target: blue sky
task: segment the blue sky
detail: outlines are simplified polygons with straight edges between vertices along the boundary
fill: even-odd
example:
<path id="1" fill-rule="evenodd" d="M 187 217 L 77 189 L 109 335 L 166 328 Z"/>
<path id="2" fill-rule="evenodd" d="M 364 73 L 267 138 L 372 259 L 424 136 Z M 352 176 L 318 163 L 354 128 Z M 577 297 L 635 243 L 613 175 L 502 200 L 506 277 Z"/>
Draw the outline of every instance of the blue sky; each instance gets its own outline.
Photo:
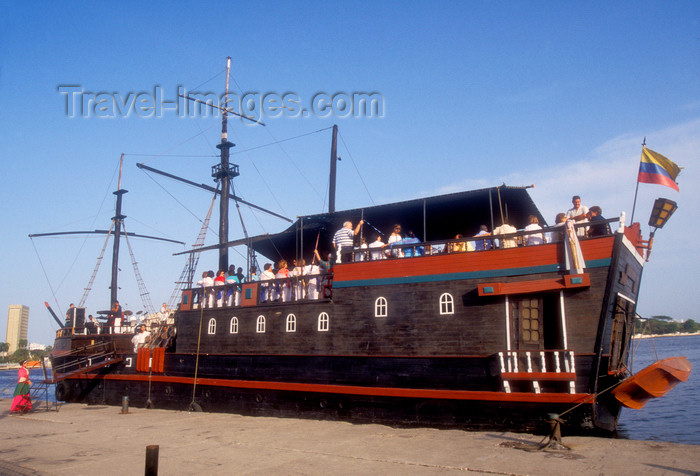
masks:
<path id="1" fill-rule="evenodd" d="M 693 296 L 696 286 L 693 271 L 698 265 L 698 153 L 700 146 L 700 8 L 696 2 L 625 2 L 577 4 L 570 2 L 264 2 L 129 2 L 4 3 L 0 23 L 0 135 L 3 270 L 0 291 L 0 329 L 5 330 L 7 305 L 24 304 L 30 307 L 29 341 L 50 344 L 56 327 L 42 304 L 46 299 L 62 314 L 69 303 L 79 301 L 102 247 L 102 238 L 28 239 L 30 233 L 106 228 L 113 212 L 119 154 L 126 153 L 122 182 L 127 230 L 194 243 L 211 198 L 204 192 L 160 178 L 152 179 L 134 166 L 137 161 L 209 185 L 219 131 L 219 118 L 181 117 L 171 112 L 152 118 L 133 113 L 117 117 L 67 117 L 61 84 L 122 97 L 159 88 L 166 100 L 174 100 L 179 86 L 223 93 L 225 57 L 232 56 L 232 90 L 279 94 L 294 93 L 305 106 L 316 93 L 379 93 L 384 101 L 383 117 L 266 118 L 267 128 L 232 121 L 229 129 L 235 152 L 339 125 L 341 136 L 337 209 L 353 208 L 447 192 L 501 184 L 537 186 L 530 193 L 548 220 L 570 207 L 571 194 L 581 194 L 585 205 L 599 204 L 607 217 L 631 211 L 642 140 L 684 168 L 679 178 L 680 190 L 641 184 L 635 218 L 646 224 L 652 201 L 661 195 L 679 202 L 679 211 L 657 236 L 652 258 L 645 270 L 638 310 L 644 316 L 662 314 L 699 320 Z M 234 186 L 243 198 L 292 218 L 326 208 L 330 131 L 325 131 L 232 157 L 242 171 Z M 132 246 L 154 305 L 167 300 L 185 262 L 172 254 L 183 247 L 132 240 Z M 280 231 L 286 222 L 242 209 L 250 234 Z M 103 265 L 87 304 L 89 312 L 108 307 L 107 264 Z M 140 307 L 131 282 L 129 254 L 123 253 L 121 302 L 134 310 Z M 200 259 L 203 268 L 215 268 L 215 255 Z M 243 236 L 234 215 L 230 238 Z M 230 261 L 239 266 L 244 262 L 234 251 Z"/>

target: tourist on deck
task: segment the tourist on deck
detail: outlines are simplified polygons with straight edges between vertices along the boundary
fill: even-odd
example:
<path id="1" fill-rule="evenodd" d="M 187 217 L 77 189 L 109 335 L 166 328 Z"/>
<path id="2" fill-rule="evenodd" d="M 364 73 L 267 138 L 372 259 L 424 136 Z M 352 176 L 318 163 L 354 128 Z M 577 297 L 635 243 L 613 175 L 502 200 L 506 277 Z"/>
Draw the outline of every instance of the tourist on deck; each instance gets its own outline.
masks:
<path id="1" fill-rule="evenodd" d="M 90 314 L 88 318 L 88 322 L 86 324 L 86 330 L 88 334 L 98 334 L 98 325 L 94 317 Z"/>
<path id="2" fill-rule="evenodd" d="M 572 200 L 573 208 L 569 209 L 566 214 L 568 220 L 572 220 L 577 223 L 575 224 L 588 222 L 588 215 L 589 209 L 581 204 L 581 198 L 577 195 L 573 195 Z M 576 233 L 580 237 L 586 236 L 587 231 L 587 227 L 578 227 Z"/>
<path id="3" fill-rule="evenodd" d="M 358 234 L 364 221 L 360 220 L 353 232 L 352 222 L 348 221 L 344 222 L 343 227 L 335 233 L 332 242 L 337 254 L 337 258 L 338 262 L 350 262 L 352 259 L 352 252 L 354 244 L 354 236 Z"/>
<path id="4" fill-rule="evenodd" d="M 393 231 L 389 237 L 387 243 L 390 247 L 395 244 L 399 244 L 402 242 L 403 238 L 401 234 L 401 225 L 397 224 L 393 227 Z M 390 256 L 395 257 L 403 257 L 404 254 L 402 249 L 392 249 Z"/>
<path id="5" fill-rule="evenodd" d="M 424 253 L 424 247 L 407 247 L 403 249 L 405 257 L 422 256 Z M 409 230 L 406 237 L 402 241 L 403 244 L 410 244 L 419 243 L 420 241 L 415 235 L 413 231 Z"/>
<path id="6" fill-rule="evenodd" d="M 24 413 L 32 409 L 30 394 L 30 387 L 32 383 L 29 379 L 29 374 L 26 365 L 26 359 L 19 362 L 20 367 L 18 371 L 18 382 L 15 388 L 14 395 L 10 409 L 10 412 L 20 413 Z"/>
<path id="7" fill-rule="evenodd" d="M 466 252 L 467 249 L 464 241 L 459 241 L 461 242 L 454 242 L 449 244 L 448 249 L 450 253 L 461 252 Z M 459 240 L 464 238 L 462 234 L 456 234 L 455 239 Z"/>
<path id="8" fill-rule="evenodd" d="M 75 306 L 72 302 L 69 306 L 68 310 L 66 312 L 66 318 L 65 327 L 71 327 L 73 326 L 73 322 Z"/>
<path id="9" fill-rule="evenodd" d="M 560 229 L 549 233 L 549 243 L 555 243 L 560 242 L 564 239 L 565 231 L 566 213 L 558 213 L 555 218 L 555 223 L 554 227 Z"/>
<path id="10" fill-rule="evenodd" d="M 331 279 L 329 275 L 332 271 L 334 264 L 332 257 L 333 257 L 333 253 L 328 253 L 327 260 L 322 260 L 320 254 L 316 248 L 314 251 L 315 256 L 319 263 L 319 267 L 321 271 L 322 276 L 319 284 L 319 288 L 324 293 L 322 294 L 323 298 L 330 298 L 331 288 Z"/>
<path id="11" fill-rule="evenodd" d="M 375 250 L 375 248 L 382 248 L 386 245 L 382 242 L 381 235 L 377 234 L 375 239 L 372 243 L 367 246 L 372 249 L 369 253 L 370 253 L 370 260 L 379 260 L 385 258 L 384 252 L 380 249 Z"/>
<path id="12" fill-rule="evenodd" d="M 310 299 L 314 300 L 318 299 L 319 292 L 318 285 L 318 275 L 320 274 L 320 270 L 319 266 L 315 264 L 315 260 L 312 260 L 311 264 L 304 266 L 303 273 L 307 280 L 306 283 L 306 295 Z"/>
<path id="13" fill-rule="evenodd" d="M 214 286 L 223 286 L 226 280 L 225 271 L 222 269 L 218 271 L 216 276 L 214 280 Z M 214 292 L 216 293 L 217 307 L 221 307 L 223 303 L 224 299 L 224 294 L 225 294 L 223 290 L 218 290 Z"/>
<path id="14" fill-rule="evenodd" d="M 504 235 L 513 233 L 517 233 L 517 229 L 511 225 L 504 219 L 502 225 L 494 229 L 493 232 L 494 235 Z M 500 248 L 513 248 L 517 247 L 517 243 L 515 237 L 511 237 L 507 238 L 500 238 Z"/>
<path id="15" fill-rule="evenodd" d="M 321 257 L 317 249 L 315 249 L 314 252 L 317 262 L 318 260 L 320 271 L 324 274 L 329 272 L 332 270 L 334 263 L 332 260 L 332 255 L 333 254 L 329 253 L 326 260 L 321 259 Z"/>
<path id="16" fill-rule="evenodd" d="M 118 301 L 115 301 L 112 305 L 111 309 L 108 314 L 108 319 L 107 323 L 110 333 L 120 332 L 123 321 L 123 316 L 121 307 Z"/>
<path id="17" fill-rule="evenodd" d="M 537 245 L 541 244 L 546 243 L 546 238 L 544 233 L 535 233 L 533 234 L 524 235 L 523 239 L 525 246 Z M 539 221 L 537 217 L 533 215 L 529 215 L 529 223 L 524 229 L 525 232 L 532 231 L 542 230 L 542 228 L 539 224 Z"/>
<path id="18" fill-rule="evenodd" d="M 474 242 L 474 249 L 477 251 L 482 251 L 491 249 L 492 245 L 490 240 L 479 240 Z M 480 231 L 474 236 L 476 237 L 485 236 L 489 236 L 488 227 L 485 225 L 480 225 Z"/>
<path id="19" fill-rule="evenodd" d="M 588 231 L 588 237 L 605 236 L 611 234 L 610 226 L 602 215 L 602 209 L 598 206 L 592 206 L 589 211 L 588 218 L 591 224 Z"/>
<path id="20" fill-rule="evenodd" d="M 272 270 L 272 266 L 271 263 L 267 263 L 264 265 L 264 269 L 260 277 L 260 281 L 262 282 L 275 279 L 275 275 Z M 265 283 L 260 285 L 261 293 L 261 301 L 267 301 L 272 300 L 272 287 L 269 283 Z"/>
<path id="21" fill-rule="evenodd" d="M 286 260 L 283 259 L 278 262 L 278 270 L 276 276 L 277 279 L 283 279 L 287 278 L 287 280 L 283 281 L 278 284 L 279 288 L 279 296 L 283 302 L 287 302 L 291 300 L 291 284 L 289 280 L 289 276 L 290 272 L 288 268 L 288 264 Z"/>
<path id="22" fill-rule="evenodd" d="M 229 268 L 228 274 L 226 278 L 225 283 L 227 285 L 226 296 L 226 302 L 228 306 L 235 305 L 240 305 L 240 295 L 239 288 L 237 285 L 240 281 L 235 268 L 232 264 Z"/>
<path id="23" fill-rule="evenodd" d="M 131 341 L 134 346 L 134 353 L 137 353 L 139 349 L 145 346 L 150 340 L 151 333 L 147 329 L 145 324 L 141 324 L 138 329 L 136 334 L 132 337 Z"/>
<path id="24" fill-rule="evenodd" d="M 239 283 L 241 283 L 245 282 L 245 275 L 243 272 L 243 271 L 242 267 L 238 267 L 236 273 L 237 276 L 239 280 Z"/>
<path id="25" fill-rule="evenodd" d="M 260 276 L 257 274 L 257 270 L 256 266 L 251 266 L 250 269 L 250 277 L 249 281 L 252 282 L 257 282 L 260 280 Z"/>
<path id="26" fill-rule="evenodd" d="M 213 306 L 213 290 L 209 289 L 209 290 L 205 289 L 214 286 L 214 272 L 211 270 L 205 271 L 202 275 L 202 279 L 196 283 L 203 288 L 200 299 L 201 305 L 209 307 Z"/>
<path id="27" fill-rule="evenodd" d="M 361 243 L 359 247 L 360 248 L 355 248 L 355 252 L 354 261 L 358 262 L 359 261 L 364 261 L 368 259 L 367 256 L 367 252 L 365 251 L 360 251 L 362 250 L 366 250 L 368 247 L 368 245 L 365 238 L 363 236 L 361 239 Z"/>
<path id="28" fill-rule="evenodd" d="M 305 294 L 304 278 L 303 278 L 305 262 L 302 258 L 300 266 L 296 259 L 292 259 L 291 264 L 292 262 L 291 268 L 289 272 L 289 276 L 291 280 L 292 298 L 294 300 L 300 300 L 304 298 Z"/>

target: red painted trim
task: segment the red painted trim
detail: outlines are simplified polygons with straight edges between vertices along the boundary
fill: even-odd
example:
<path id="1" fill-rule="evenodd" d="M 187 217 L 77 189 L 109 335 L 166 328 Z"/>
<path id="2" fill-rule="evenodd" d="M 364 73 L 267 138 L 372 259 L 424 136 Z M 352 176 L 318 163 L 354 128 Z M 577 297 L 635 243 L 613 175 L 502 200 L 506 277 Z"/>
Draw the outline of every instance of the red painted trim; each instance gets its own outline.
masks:
<path id="1" fill-rule="evenodd" d="M 463 253 L 456 253 L 410 258 L 357 262 L 347 265 L 339 265 L 334 268 L 334 282 L 362 280 L 370 276 L 374 279 L 382 279 L 415 276 L 427 276 L 454 273 L 462 273 L 552 265 L 559 264 L 559 248 L 562 244 L 556 243 L 534 246 Z M 599 260 L 611 257 L 615 236 L 606 236 L 581 241 L 581 248 L 585 260 Z"/>
<path id="2" fill-rule="evenodd" d="M 304 392 L 390 397 L 460 400 L 546 403 L 585 403 L 594 401 L 591 394 L 539 393 L 541 394 L 520 392 L 508 393 L 503 392 L 479 391 L 423 389 L 353 386 L 318 384 L 233 380 L 198 378 L 196 384 L 218 387 Z M 117 374 L 99 375 L 95 374 L 87 375 L 82 374 L 78 379 L 96 379 L 169 383 L 193 385 L 195 380 L 189 377 L 130 375 L 121 375 Z"/>
<path id="3" fill-rule="evenodd" d="M 191 290 L 187 290 L 182 293 L 181 297 L 180 310 L 184 311 L 188 311 L 191 310 L 192 302 L 193 291 Z"/>
<path id="4" fill-rule="evenodd" d="M 576 373 L 558 372 L 560 373 L 552 372 L 503 372 L 501 375 L 504 380 L 514 380 L 537 381 L 576 381 Z"/>
<path id="5" fill-rule="evenodd" d="M 253 283 L 243 284 L 241 294 L 241 307 L 254 306 L 257 304 L 258 296 L 257 298 L 258 286 L 258 282 Z M 251 298 L 247 299 L 245 298 L 247 289 L 251 289 Z"/>
<path id="6" fill-rule="evenodd" d="M 553 291 L 574 288 L 590 287 L 590 275 L 585 274 L 567 275 L 562 278 L 533 280 L 527 280 L 514 282 L 502 283 L 497 282 L 478 284 L 478 290 L 479 296 L 509 295 L 548 291 Z M 574 284 L 571 280 L 575 278 L 581 278 L 581 283 Z M 493 292 L 486 292 L 484 288 L 493 288 Z"/>
<path id="7" fill-rule="evenodd" d="M 158 347 L 153 349 L 152 367 L 152 371 L 158 373 L 164 373 L 164 365 L 165 349 L 161 347 Z"/>

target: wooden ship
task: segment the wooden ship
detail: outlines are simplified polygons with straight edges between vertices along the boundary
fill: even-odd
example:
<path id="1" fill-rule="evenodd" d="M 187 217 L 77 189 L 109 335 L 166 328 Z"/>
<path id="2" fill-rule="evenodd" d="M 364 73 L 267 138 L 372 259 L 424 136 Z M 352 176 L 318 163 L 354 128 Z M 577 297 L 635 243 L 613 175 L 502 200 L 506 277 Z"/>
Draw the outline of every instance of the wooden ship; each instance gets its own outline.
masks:
<path id="1" fill-rule="evenodd" d="M 192 256 L 213 247 L 219 251 L 219 269 L 228 269 L 228 246 L 247 244 L 251 253 L 276 261 L 280 256 L 313 263 L 315 248 L 326 258 L 334 234 L 347 221 L 364 222 L 361 233 L 391 230 L 396 222 L 419 239 L 381 248 L 355 248 L 350 260 L 335 263 L 330 270 L 310 268 L 296 276 L 204 287 L 193 285 L 193 268 L 176 310 L 151 325 L 151 340 L 135 349 L 133 327 L 114 327 L 90 334 L 78 318 L 57 332 L 52 358 L 56 397 L 61 401 L 121 405 L 127 396 L 131 406 L 306 418 L 326 418 L 395 424 L 522 430 L 546 430 L 554 414 L 564 421 L 565 432 L 614 431 L 622 404 L 608 391 L 628 376 L 627 365 L 641 278 L 649 242 L 642 239 L 639 223 L 627 225 L 624 215 L 607 221 L 616 231 L 591 238 L 578 231 L 591 224 L 571 222 L 537 231 L 549 238 L 542 244 L 525 246 L 532 231 L 454 239 L 458 233 L 476 233 L 484 223 L 492 230 L 504 220 L 521 230 L 532 216 L 547 224 L 524 187 L 502 186 L 417 199 L 359 209 L 336 211 L 334 201 L 335 146 L 331 154 L 331 192 L 329 213 L 302 216 L 280 233 L 228 241 L 228 210 L 230 182 L 239 172 L 230 162 L 224 110 L 220 162 L 214 169 L 213 178 L 220 184 L 220 244 L 193 249 Z"/>

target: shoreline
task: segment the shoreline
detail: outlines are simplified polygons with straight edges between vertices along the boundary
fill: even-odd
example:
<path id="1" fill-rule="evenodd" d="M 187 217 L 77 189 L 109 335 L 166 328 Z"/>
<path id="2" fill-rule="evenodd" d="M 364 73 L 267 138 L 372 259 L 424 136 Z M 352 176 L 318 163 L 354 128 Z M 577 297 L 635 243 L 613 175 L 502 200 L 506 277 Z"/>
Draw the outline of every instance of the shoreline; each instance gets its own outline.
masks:
<path id="1" fill-rule="evenodd" d="M 27 475 L 139 474 L 144 471 L 146 445 L 159 445 L 159 471 L 163 474 L 380 474 L 462 474 L 557 475 L 565 473 L 586 475 L 613 474 L 657 474 L 664 471 L 693 475 L 700 466 L 700 452 L 697 445 L 592 437 L 564 437 L 562 442 L 571 449 L 538 450 L 542 436 L 522 433 L 425 428 L 401 428 L 382 425 L 312 420 L 130 408 L 128 414 L 120 414 L 121 407 L 78 404 L 60 404 L 57 411 L 40 409 L 24 415 L 8 414 L 10 400 L 0 400 L 0 474 Z"/>
<path id="2" fill-rule="evenodd" d="M 644 339 L 660 337 L 677 337 L 696 336 L 700 335 L 700 331 L 693 333 L 684 333 L 662 334 L 633 334 L 633 339 Z"/>

